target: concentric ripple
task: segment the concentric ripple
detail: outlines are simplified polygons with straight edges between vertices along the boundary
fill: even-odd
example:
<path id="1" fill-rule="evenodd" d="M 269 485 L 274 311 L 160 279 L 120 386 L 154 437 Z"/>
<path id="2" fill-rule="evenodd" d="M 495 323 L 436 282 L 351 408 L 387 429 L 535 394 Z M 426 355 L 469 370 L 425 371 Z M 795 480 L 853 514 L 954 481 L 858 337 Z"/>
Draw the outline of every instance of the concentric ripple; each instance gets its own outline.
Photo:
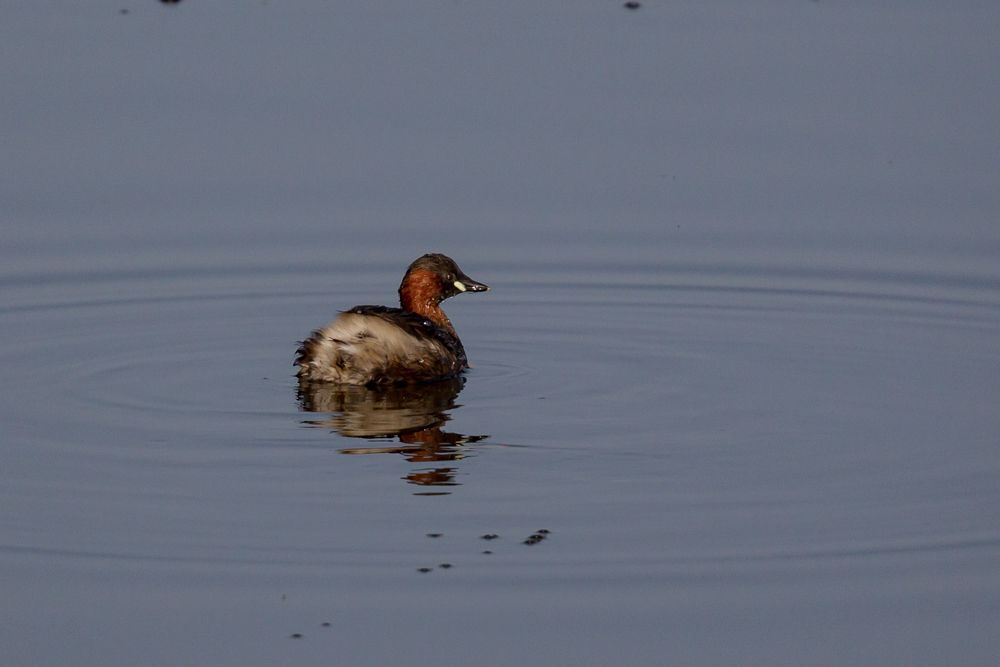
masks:
<path id="1" fill-rule="evenodd" d="M 364 535 L 370 557 L 390 568 L 393 533 L 374 519 L 388 511 L 398 494 L 441 503 L 439 485 L 488 513 L 498 507 L 545 507 L 545 515 L 591 543 L 565 562 L 583 570 L 616 560 L 609 543 L 629 541 L 634 571 L 685 572 L 694 563 L 713 570 L 719 563 L 804 562 L 903 558 L 905 553 L 955 551 L 981 556 L 996 551 L 993 438 L 1000 426 L 992 399 L 1000 393 L 1000 288 L 989 274 L 875 272 L 844 267 L 780 269 L 744 264 L 557 265 L 476 267 L 494 291 L 446 303 L 473 365 L 462 388 L 426 424 L 410 415 L 394 438 L 367 420 L 344 413 L 343 401 L 326 401 L 305 414 L 290 365 L 298 339 L 355 303 L 392 301 L 394 274 L 315 267 L 237 266 L 219 270 L 79 273 L 54 276 L 7 276 L 2 357 L 10 379 L 2 398 L 9 437 L 20 443 L 10 501 L 29 505 L 36 520 L 9 534 L 5 548 L 72 559 L 74 553 L 145 562 L 235 563 L 258 558 L 270 567 L 327 567 L 356 560 L 337 531 Z M 75 530 L 68 538 L 42 529 L 70 502 Z M 337 530 L 316 535 L 302 527 L 334 515 Z M 413 434 L 416 424 L 434 430 L 434 446 Z M 412 507 L 399 520 L 412 523 L 421 511 Z M 235 561 L 226 544 L 243 545 Z"/>

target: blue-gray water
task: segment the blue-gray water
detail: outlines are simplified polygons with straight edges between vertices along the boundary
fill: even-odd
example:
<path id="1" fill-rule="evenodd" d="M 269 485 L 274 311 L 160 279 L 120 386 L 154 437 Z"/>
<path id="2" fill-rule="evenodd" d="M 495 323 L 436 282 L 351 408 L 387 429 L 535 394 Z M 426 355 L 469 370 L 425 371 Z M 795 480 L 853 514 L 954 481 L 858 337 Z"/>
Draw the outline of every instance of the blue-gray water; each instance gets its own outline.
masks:
<path id="1" fill-rule="evenodd" d="M 1000 11 L 993 3 L 649 2 L 632 12 L 615 2 L 242 3 L 187 0 L 176 6 L 129 1 L 12 4 L 0 25 L 0 433 L 0 657 L 6 665 L 242 665 L 307 664 L 504 665 L 996 665 L 1000 616 L 1000 102 Z M 405 265 L 429 251 L 446 252 L 493 290 L 444 303 L 474 364 L 461 385 L 416 397 L 300 395 L 290 366 L 297 341 L 355 303 L 392 303 Z M 521 543 L 540 528 L 551 531 L 535 545 Z"/>

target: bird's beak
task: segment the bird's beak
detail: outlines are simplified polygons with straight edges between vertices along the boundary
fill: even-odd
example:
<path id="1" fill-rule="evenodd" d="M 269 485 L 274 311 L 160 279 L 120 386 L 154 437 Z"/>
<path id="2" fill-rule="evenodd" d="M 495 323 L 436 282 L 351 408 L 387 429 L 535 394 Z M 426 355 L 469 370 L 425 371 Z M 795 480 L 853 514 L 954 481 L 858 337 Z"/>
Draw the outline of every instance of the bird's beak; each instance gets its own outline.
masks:
<path id="1" fill-rule="evenodd" d="M 491 289 L 486 285 L 464 276 L 454 282 L 455 288 L 462 292 L 468 291 L 473 292 L 481 292 L 488 291 Z"/>

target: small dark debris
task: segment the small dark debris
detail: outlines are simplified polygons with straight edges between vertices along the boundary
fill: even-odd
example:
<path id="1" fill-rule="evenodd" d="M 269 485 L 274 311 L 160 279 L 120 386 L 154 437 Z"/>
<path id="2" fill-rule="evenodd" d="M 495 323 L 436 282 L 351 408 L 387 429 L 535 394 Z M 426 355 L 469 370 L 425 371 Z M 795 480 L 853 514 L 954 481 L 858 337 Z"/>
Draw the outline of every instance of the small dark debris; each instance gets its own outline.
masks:
<path id="1" fill-rule="evenodd" d="M 423 567 L 418 569 L 418 572 L 425 573 L 431 572 L 432 570 L 432 568 Z"/>
<path id="2" fill-rule="evenodd" d="M 439 533 L 429 533 L 425 536 L 432 538 L 437 538 L 443 536 L 443 534 Z"/>
<path id="3" fill-rule="evenodd" d="M 486 540 L 491 540 L 496 539 L 500 536 L 496 534 L 485 534 L 480 536 L 480 538 Z"/>
<path id="4" fill-rule="evenodd" d="M 641 3 L 634 1 L 624 2 L 623 7 L 631 10 L 635 10 L 641 8 Z"/>
<path id="5" fill-rule="evenodd" d="M 545 529 L 540 529 L 535 533 L 529 536 L 523 543 L 529 545 L 533 545 L 538 543 L 545 539 L 550 532 L 549 530 Z"/>
<path id="6" fill-rule="evenodd" d="M 439 565 L 439 567 L 443 569 L 448 569 L 452 567 L 453 566 L 449 563 L 444 563 Z"/>
<path id="7" fill-rule="evenodd" d="M 294 633 L 289 636 L 292 638 L 298 639 L 303 637 L 303 634 L 299 633 Z"/>

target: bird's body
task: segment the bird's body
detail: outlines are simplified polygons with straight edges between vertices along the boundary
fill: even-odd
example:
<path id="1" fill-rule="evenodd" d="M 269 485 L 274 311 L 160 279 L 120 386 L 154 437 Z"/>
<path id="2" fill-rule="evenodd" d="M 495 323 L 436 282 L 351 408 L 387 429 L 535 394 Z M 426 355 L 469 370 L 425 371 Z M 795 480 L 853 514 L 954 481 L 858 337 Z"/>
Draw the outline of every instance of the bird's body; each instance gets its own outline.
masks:
<path id="1" fill-rule="evenodd" d="M 467 277 L 449 257 L 431 253 L 420 258 L 410 265 L 399 289 L 401 308 L 378 306 L 358 306 L 342 313 L 330 324 L 313 332 L 299 347 L 295 363 L 300 381 L 319 381 L 358 385 L 376 385 L 390 383 L 429 382 L 454 377 L 468 367 L 466 353 L 450 321 L 439 306 L 444 299 L 466 291 L 489 291 L 488 287 Z"/>

